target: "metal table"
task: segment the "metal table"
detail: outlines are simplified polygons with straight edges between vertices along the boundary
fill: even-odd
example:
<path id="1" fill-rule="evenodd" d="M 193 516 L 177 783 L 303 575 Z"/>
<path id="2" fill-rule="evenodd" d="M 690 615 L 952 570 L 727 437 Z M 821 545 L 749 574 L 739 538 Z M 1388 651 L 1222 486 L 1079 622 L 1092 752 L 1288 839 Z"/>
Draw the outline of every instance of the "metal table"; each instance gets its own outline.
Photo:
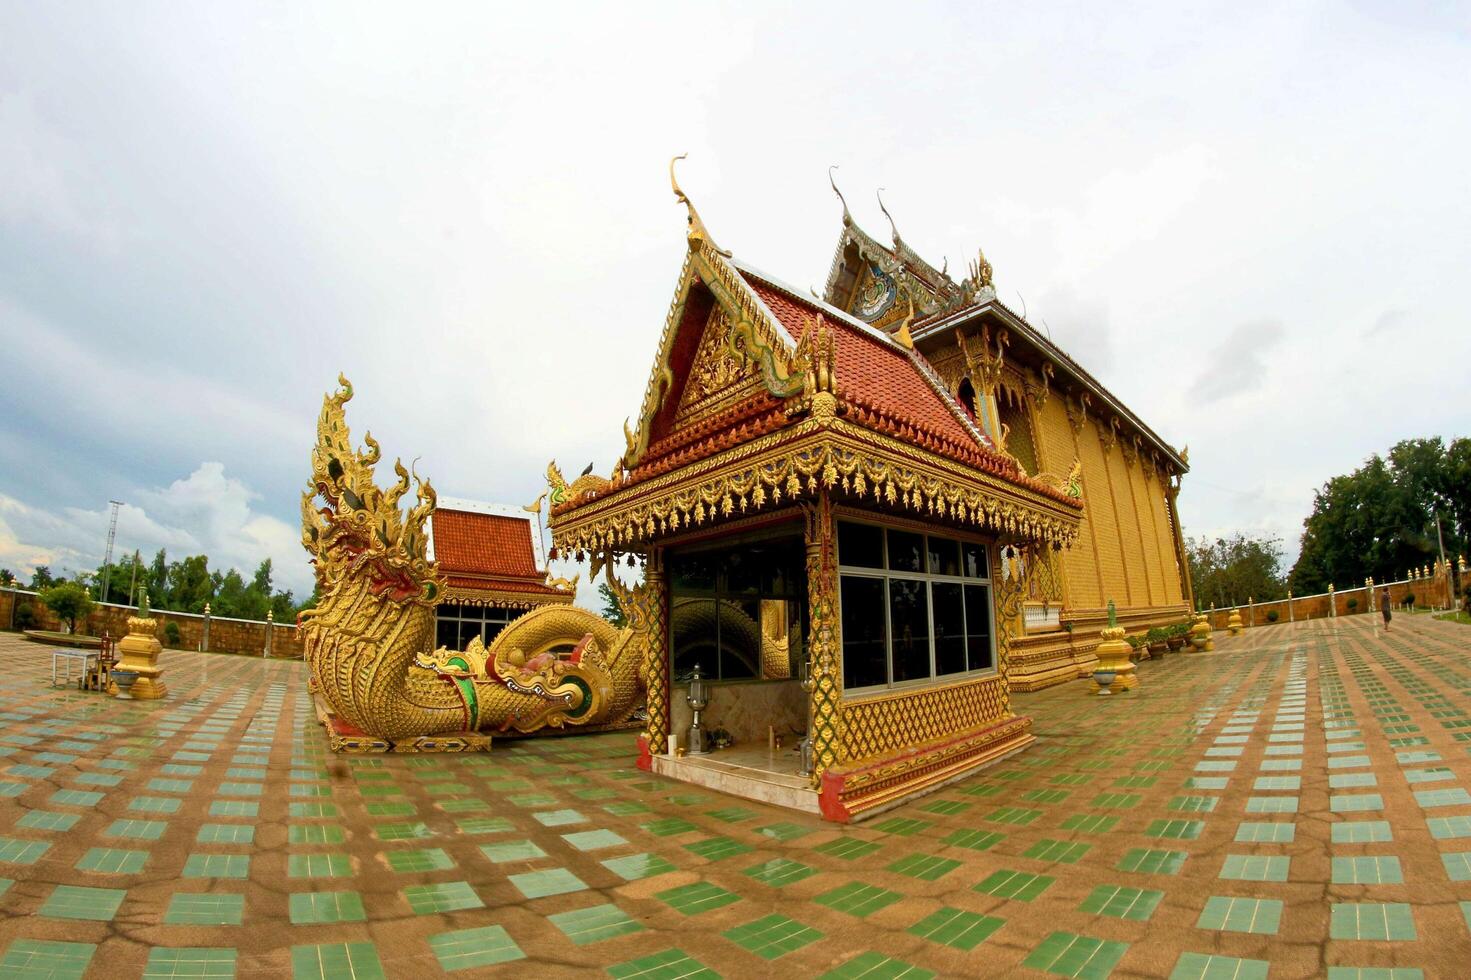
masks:
<path id="1" fill-rule="evenodd" d="M 100 653 L 77 649 L 52 651 L 52 686 L 57 686 L 57 665 L 59 660 L 65 663 L 65 683 L 70 684 L 72 680 L 70 672 L 72 662 L 76 661 L 80 662 L 82 669 L 82 675 L 85 679 L 92 662 L 98 659 Z"/>

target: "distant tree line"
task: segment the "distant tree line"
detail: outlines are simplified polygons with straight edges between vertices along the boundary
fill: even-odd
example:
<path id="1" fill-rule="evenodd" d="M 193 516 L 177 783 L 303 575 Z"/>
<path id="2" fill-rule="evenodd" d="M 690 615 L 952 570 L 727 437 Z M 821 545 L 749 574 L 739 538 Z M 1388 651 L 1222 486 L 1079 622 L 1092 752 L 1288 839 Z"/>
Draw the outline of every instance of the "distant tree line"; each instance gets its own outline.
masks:
<path id="1" fill-rule="evenodd" d="M 1403 440 L 1390 449 L 1387 458 L 1375 454 L 1364 465 L 1347 475 L 1332 478 L 1315 494 L 1312 514 L 1305 520 L 1300 554 L 1289 578 L 1295 594 L 1323 593 L 1331 582 L 1341 589 L 1361 586 L 1370 575 L 1378 582 L 1397 580 L 1410 569 L 1433 563 L 1441 555 L 1435 517 L 1439 516 L 1446 556 L 1453 561 L 1471 545 L 1471 438 L 1457 438 L 1447 445 L 1438 438 Z"/>
<path id="2" fill-rule="evenodd" d="M 316 603 L 316 593 L 300 604 L 291 590 L 276 590 L 273 585 L 273 568 L 270 558 L 263 560 L 248 581 L 233 567 L 227 571 L 210 570 L 208 556 L 197 555 L 170 562 L 164 549 L 160 549 L 150 563 L 144 563 L 137 552 L 129 559 L 74 576 L 72 581 L 83 588 L 93 600 L 135 606 L 139 593 L 145 588 L 154 609 L 201 614 L 208 603 L 216 616 L 262 621 L 270 611 L 277 621 L 291 622 L 299 611 Z M 43 565 L 36 568 L 27 587 L 40 592 L 68 582 Z M 8 569 L 0 569 L 0 584 L 18 581 Z"/>
<path id="3" fill-rule="evenodd" d="M 1186 542 L 1191 581 L 1198 608 L 1231 608 L 1254 600 L 1260 602 L 1286 598 L 1287 584 L 1282 572 L 1282 542 L 1277 538 L 1249 536 L 1239 532 L 1228 538 L 1191 538 Z"/>

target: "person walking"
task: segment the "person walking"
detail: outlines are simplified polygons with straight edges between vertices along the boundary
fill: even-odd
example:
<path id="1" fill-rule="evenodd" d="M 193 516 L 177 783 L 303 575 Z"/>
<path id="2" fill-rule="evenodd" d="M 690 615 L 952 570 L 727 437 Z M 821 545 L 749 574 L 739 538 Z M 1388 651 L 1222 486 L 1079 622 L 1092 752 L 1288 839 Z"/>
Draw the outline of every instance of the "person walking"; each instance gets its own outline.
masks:
<path id="1" fill-rule="evenodd" d="M 1390 592 L 1387 586 L 1382 589 L 1380 596 L 1380 605 L 1384 628 L 1386 632 L 1390 630 L 1390 623 L 1392 618 Z"/>

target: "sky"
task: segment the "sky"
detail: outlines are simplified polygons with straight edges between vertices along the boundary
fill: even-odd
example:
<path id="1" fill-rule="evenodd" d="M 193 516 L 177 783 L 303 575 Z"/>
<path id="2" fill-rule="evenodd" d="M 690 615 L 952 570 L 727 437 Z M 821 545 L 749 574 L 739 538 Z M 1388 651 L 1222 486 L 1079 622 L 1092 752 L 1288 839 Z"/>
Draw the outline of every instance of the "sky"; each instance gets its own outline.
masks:
<path id="1" fill-rule="evenodd" d="M 607 473 L 622 448 L 622 421 L 637 413 L 684 251 L 684 213 L 668 189 L 667 160 L 687 151 L 679 178 L 721 246 L 787 282 L 822 289 L 842 215 L 826 181 L 831 164 L 860 224 L 886 239 L 878 187 L 908 244 L 959 271 L 984 246 L 1001 299 L 1039 325 L 1167 440 L 1191 453 L 1179 507 L 1186 535 L 1265 534 L 1282 537 L 1291 558 L 1315 488 L 1403 438 L 1471 434 L 1464 271 L 1471 266 L 1471 6 L 1450 3 L 842 4 L 190 4 L 0 3 L 0 568 L 95 569 L 105 545 L 109 500 L 121 500 L 117 552 L 201 553 L 246 572 L 270 556 L 279 586 L 310 591 L 297 514 L 321 399 L 343 371 L 357 389 L 347 419 L 452 496 L 525 504 L 541 493 L 547 461 Z"/>

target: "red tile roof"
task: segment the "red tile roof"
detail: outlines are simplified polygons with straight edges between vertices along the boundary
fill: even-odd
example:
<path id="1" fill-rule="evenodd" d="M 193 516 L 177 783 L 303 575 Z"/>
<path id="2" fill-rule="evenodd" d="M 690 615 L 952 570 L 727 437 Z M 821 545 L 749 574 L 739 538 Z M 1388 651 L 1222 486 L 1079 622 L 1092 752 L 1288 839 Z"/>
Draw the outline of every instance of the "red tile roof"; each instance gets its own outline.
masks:
<path id="1" fill-rule="evenodd" d="M 536 595 L 568 595 L 568 592 L 547 585 L 540 581 L 529 581 L 522 579 L 509 579 L 485 577 L 474 577 L 447 575 L 445 580 L 448 587 L 471 590 L 512 592 Z"/>
<path id="2" fill-rule="evenodd" d="M 442 572 L 451 576 L 456 573 L 542 580 L 545 574 L 537 568 L 532 546 L 530 519 L 440 508 L 432 516 L 434 556 Z"/>
<path id="3" fill-rule="evenodd" d="M 835 373 L 843 401 L 861 411 L 860 420 L 875 428 L 903 431 L 906 436 L 918 438 L 927 447 L 974 463 L 977 456 L 1001 458 L 957 418 L 958 407 L 926 380 L 918 363 L 912 363 L 910 354 L 833 315 L 824 315 L 824 322 L 835 338 Z M 817 307 L 798 300 L 753 276 L 746 277 L 752 288 L 793 337 L 800 340 L 821 310 Z M 912 357 L 923 360 L 916 352 Z"/>

